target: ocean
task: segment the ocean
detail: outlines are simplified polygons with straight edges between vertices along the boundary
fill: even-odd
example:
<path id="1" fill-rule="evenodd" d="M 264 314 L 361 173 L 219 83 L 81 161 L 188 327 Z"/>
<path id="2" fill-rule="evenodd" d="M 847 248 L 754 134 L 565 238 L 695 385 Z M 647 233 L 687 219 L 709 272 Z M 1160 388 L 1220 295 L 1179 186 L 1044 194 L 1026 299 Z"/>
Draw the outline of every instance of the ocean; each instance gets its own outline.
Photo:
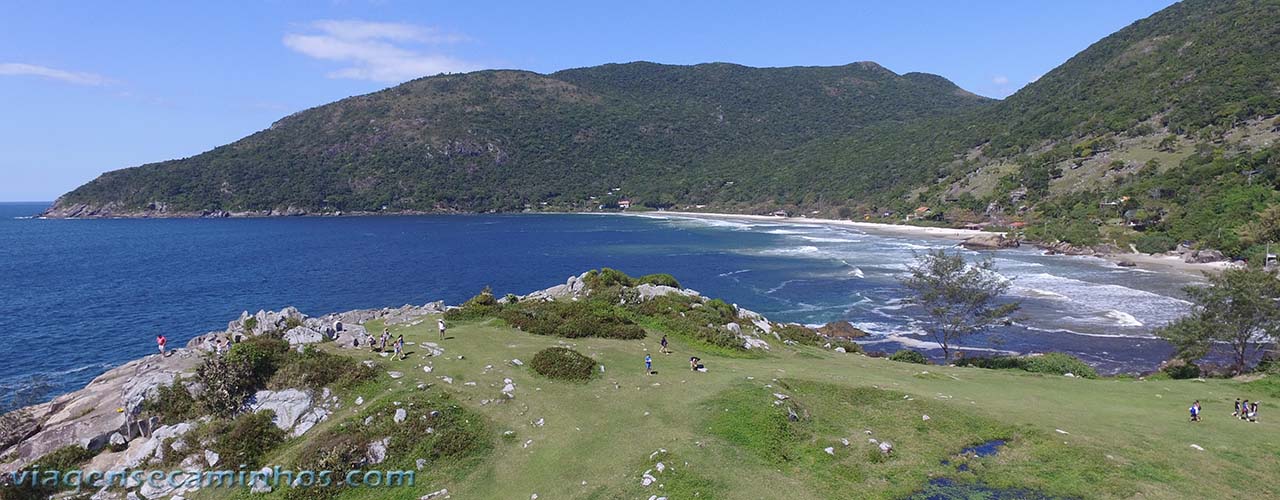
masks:
<path id="1" fill-rule="evenodd" d="M 163 332 L 178 347 L 195 335 L 222 329 L 242 312 L 295 306 L 309 314 L 444 300 L 456 305 L 488 285 L 498 294 L 527 292 L 564 282 L 568 277 L 593 268 L 613 267 L 634 275 L 663 272 L 674 275 L 686 286 L 764 314 L 774 320 L 815 324 L 845 320 L 873 334 L 864 345 L 869 350 L 889 352 L 908 346 L 938 357 L 937 346 L 922 335 L 916 312 L 902 303 L 903 290 L 897 281 L 917 251 L 954 245 L 952 241 L 874 234 L 855 229 L 761 221 L 700 220 L 670 216 L 551 215 L 468 215 L 328 218 L 97 220 L 44 220 L 29 218 L 46 205 L 0 203 L 0 397 L 39 375 L 54 385 L 57 393 L 75 390 L 113 366 L 155 351 L 154 336 Z M 968 354 L 1062 351 L 1076 355 L 1108 373 L 1153 370 L 1172 350 L 1151 332 L 1189 309 L 1180 289 L 1199 280 L 1195 276 L 1118 267 L 1100 259 L 1043 255 L 1031 248 L 994 252 L 998 272 L 1013 279 L 1012 294 L 1024 304 L 1016 323 L 966 341 Z M 973 259 L 990 253 L 966 252 Z"/>

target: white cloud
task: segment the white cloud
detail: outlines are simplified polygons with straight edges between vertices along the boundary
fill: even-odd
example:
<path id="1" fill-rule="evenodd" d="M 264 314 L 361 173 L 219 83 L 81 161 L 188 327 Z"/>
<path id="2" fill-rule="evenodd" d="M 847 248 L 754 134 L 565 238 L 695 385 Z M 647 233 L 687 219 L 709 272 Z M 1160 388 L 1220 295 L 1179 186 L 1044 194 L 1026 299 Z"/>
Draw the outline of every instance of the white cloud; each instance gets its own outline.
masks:
<path id="1" fill-rule="evenodd" d="M 368 80 L 389 83 L 396 83 L 419 77 L 443 73 L 474 71 L 481 66 L 433 51 L 425 50 L 436 46 L 460 42 L 466 39 L 460 35 L 443 33 L 436 29 L 408 24 L 359 21 L 355 20 L 322 20 L 308 24 L 311 34 L 290 33 L 285 35 L 283 42 L 288 48 L 313 58 L 343 63 L 347 66 L 327 74 L 331 78 L 342 78 Z"/>
<path id="2" fill-rule="evenodd" d="M 993 83 L 997 85 L 1004 85 L 1008 84 L 1010 80 L 1007 76 L 1001 75 L 996 75 L 992 80 Z"/>
<path id="3" fill-rule="evenodd" d="M 0 76 L 36 76 L 79 85 L 98 86 L 110 84 L 112 80 L 97 74 L 84 72 L 77 72 L 61 70 L 44 66 L 20 63 L 0 63 Z"/>

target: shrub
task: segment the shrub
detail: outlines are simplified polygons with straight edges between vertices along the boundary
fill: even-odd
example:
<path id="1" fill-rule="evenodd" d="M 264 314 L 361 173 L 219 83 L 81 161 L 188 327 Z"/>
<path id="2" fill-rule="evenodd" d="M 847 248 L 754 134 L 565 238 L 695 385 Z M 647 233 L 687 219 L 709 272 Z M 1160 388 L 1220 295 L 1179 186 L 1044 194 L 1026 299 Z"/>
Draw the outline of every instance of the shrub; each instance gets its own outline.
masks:
<path id="1" fill-rule="evenodd" d="M 1063 353 L 1048 353 L 1040 356 L 1031 356 L 1023 358 L 1025 362 L 1022 369 L 1031 372 L 1061 375 L 1071 373 L 1076 376 L 1088 378 L 1096 378 L 1097 374 L 1094 368 L 1076 357 Z"/>
<path id="2" fill-rule="evenodd" d="M 232 346 L 225 356 L 227 364 L 242 365 L 248 372 L 253 386 L 260 386 L 266 383 L 275 372 L 289 350 L 289 345 L 286 341 L 265 336 L 255 336 Z"/>
<path id="3" fill-rule="evenodd" d="M 197 370 L 196 380 L 204 386 L 197 400 L 204 411 L 218 417 L 230 418 L 242 409 L 245 400 L 255 387 L 252 374 L 247 363 L 240 362 L 234 363 L 227 361 L 226 357 L 210 356 L 205 359 L 203 363 Z"/>
<path id="4" fill-rule="evenodd" d="M 831 339 L 830 342 L 832 349 L 838 348 L 844 348 L 847 353 L 859 353 L 863 352 L 862 347 L 855 342 L 844 339 Z"/>
<path id="5" fill-rule="evenodd" d="M 636 279 L 636 284 L 647 284 L 665 286 L 676 288 L 681 288 L 680 284 L 675 277 L 669 274 L 661 273 L 663 274 L 649 274 Z"/>
<path id="6" fill-rule="evenodd" d="M 473 320 L 491 316 L 499 310 L 500 305 L 494 296 L 490 287 L 486 286 L 482 291 L 465 302 L 458 308 L 447 311 L 444 316 L 447 320 L 456 321 Z"/>
<path id="7" fill-rule="evenodd" d="M 142 410 L 149 414 L 159 416 L 164 424 L 171 425 L 198 417 L 200 412 L 199 404 L 187 389 L 180 379 L 176 379 L 169 385 L 164 385 L 157 387 L 156 395 L 144 400 Z"/>
<path id="8" fill-rule="evenodd" d="M 623 272 L 615 269 L 607 268 L 589 271 L 584 278 L 584 282 L 588 288 L 595 289 L 600 289 L 618 286 L 632 286 L 636 283 L 632 278 Z"/>
<path id="9" fill-rule="evenodd" d="M 586 300 L 582 301 L 557 301 L 524 303 L 506 306 L 499 310 L 498 316 L 510 325 L 523 331 L 540 335 L 550 335 L 570 338 L 593 337 L 630 340 L 641 339 L 646 336 L 646 332 L 629 318 L 633 315 L 622 307 L 599 300 Z"/>
<path id="10" fill-rule="evenodd" d="M 298 387 L 317 389 L 327 386 L 348 387 L 372 379 L 375 375 L 374 369 L 348 357 L 325 352 L 313 346 L 308 346 L 300 353 L 290 351 L 285 357 L 280 367 L 269 380 L 268 387 L 275 389 Z"/>
<path id="11" fill-rule="evenodd" d="M 219 420 L 211 421 L 201 434 L 208 436 L 216 436 L 212 448 L 227 464 L 244 464 L 249 469 L 260 467 L 262 459 L 274 448 L 285 440 L 286 434 L 273 421 L 276 415 L 272 411 L 266 410 L 261 412 L 242 414 L 229 421 Z"/>
<path id="12" fill-rule="evenodd" d="M 825 343 L 825 339 L 817 334 L 815 330 L 796 324 L 787 324 L 776 328 L 772 331 L 785 341 L 790 341 L 806 345 L 821 345 Z"/>
<path id="13" fill-rule="evenodd" d="M 35 474 L 39 471 L 39 477 L 43 479 L 48 471 L 58 471 L 67 472 L 81 469 L 83 465 L 94 457 L 97 453 L 77 445 L 69 445 L 57 449 L 45 455 L 23 470 L 30 473 Z M 31 486 L 29 482 L 24 482 L 23 485 L 12 485 L 0 483 L 0 498 L 19 500 L 33 500 L 51 498 L 60 491 L 69 491 L 71 488 L 61 484 L 54 485 L 43 482 L 36 486 Z M 7 473 L 5 479 L 10 479 Z"/>
<path id="14" fill-rule="evenodd" d="M 896 352 L 890 357 L 890 360 L 894 361 L 919 364 L 928 364 L 927 358 L 922 353 L 912 350 L 904 349 Z"/>
<path id="15" fill-rule="evenodd" d="M 1034 356 L 1000 356 L 963 358 L 956 361 L 956 366 L 969 366 L 990 369 L 1016 369 L 1030 372 L 1063 375 L 1067 373 L 1086 378 L 1096 378 L 1097 374 L 1094 368 L 1076 357 L 1063 353 L 1049 353 L 1044 355 Z"/>
<path id="16" fill-rule="evenodd" d="M 1138 237 L 1134 243 L 1135 248 L 1140 252 L 1150 254 L 1162 253 L 1172 250 L 1176 247 L 1177 243 L 1173 238 L 1164 234 L 1154 233 L 1147 233 Z"/>
<path id="17" fill-rule="evenodd" d="M 551 347 L 539 351 L 532 359 L 530 365 L 535 372 L 552 379 L 561 380 L 585 381 L 590 379 L 594 372 L 597 365 L 595 361 L 591 358 L 571 349 L 560 347 Z"/>
<path id="18" fill-rule="evenodd" d="M 1161 368 L 1161 371 L 1166 374 L 1172 379 L 1194 379 L 1201 377 L 1201 370 L 1199 366 L 1194 363 L 1187 362 L 1180 360 L 1175 360 L 1164 364 Z"/>

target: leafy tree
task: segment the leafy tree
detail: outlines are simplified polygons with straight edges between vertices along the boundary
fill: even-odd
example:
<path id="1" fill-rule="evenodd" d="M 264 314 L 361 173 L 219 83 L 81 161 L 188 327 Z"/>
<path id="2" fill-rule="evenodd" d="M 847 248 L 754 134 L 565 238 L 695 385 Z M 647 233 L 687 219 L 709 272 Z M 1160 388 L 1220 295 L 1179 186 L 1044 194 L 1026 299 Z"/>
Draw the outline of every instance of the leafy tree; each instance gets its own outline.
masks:
<path id="1" fill-rule="evenodd" d="M 1280 332 L 1280 283 L 1275 273 L 1256 268 L 1230 269 L 1209 278 L 1209 286 L 1193 286 L 1185 289 L 1194 306 L 1192 312 L 1158 331 L 1158 335 L 1174 346 L 1177 358 L 1190 362 L 1204 357 L 1215 343 L 1225 343 L 1231 347 L 1235 373 L 1244 373 L 1250 360 L 1260 354 L 1266 344 Z"/>
<path id="2" fill-rule="evenodd" d="M 911 275 L 901 280 L 910 293 L 910 302 L 924 308 L 928 315 L 928 332 L 941 347 L 946 362 L 950 361 L 952 349 L 960 340 L 993 325 L 1008 322 L 1011 316 L 1021 306 L 1017 301 L 1000 303 L 998 299 L 1010 288 L 1010 281 L 996 272 L 993 260 L 989 258 L 976 264 L 969 265 L 959 252 L 951 253 L 939 248 L 917 256 L 915 263 L 909 267 Z"/>

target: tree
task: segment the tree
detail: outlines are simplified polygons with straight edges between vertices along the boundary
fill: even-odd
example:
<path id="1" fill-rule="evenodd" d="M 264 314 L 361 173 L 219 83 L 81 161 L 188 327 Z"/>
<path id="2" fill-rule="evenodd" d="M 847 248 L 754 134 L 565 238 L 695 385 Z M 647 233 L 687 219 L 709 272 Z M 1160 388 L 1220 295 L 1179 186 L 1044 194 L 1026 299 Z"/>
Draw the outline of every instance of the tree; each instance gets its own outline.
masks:
<path id="1" fill-rule="evenodd" d="M 928 331 L 943 351 L 945 361 L 950 362 L 952 347 L 962 339 L 993 325 L 1009 322 L 1010 316 L 1021 307 L 1017 301 L 1000 303 L 998 299 L 1010 288 L 1010 281 L 997 273 L 993 261 L 989 258 L 970 266 L 959 252 L 951 253 L 938 248 L 916 257 L 916 262 L 908 268 L 912 274 L 901 281 L 911 293 L 910 302 L 924 308 L 928 314 Z"/>
<path id="2" fill-rule="evenodd" d="M 1233 371 L 1238 374 L 1244 372 L 1250 360 L 1259 355 L 1268 341 L 1280 332 L 1280 281 L 1274 273 L 1256 267 L 1244 269 L 1230 269 L 1209 278 L 1209 286 L 1192 286 L 1184 289 L 1194 305 L 1190 314 L 1155 332 L 1175 347 L 1177 358 L 1187 361 L 1194 361 L 1206 355 L 1215 343 L 1224 343 L 1230 346 L 1233 356 Z"/>

